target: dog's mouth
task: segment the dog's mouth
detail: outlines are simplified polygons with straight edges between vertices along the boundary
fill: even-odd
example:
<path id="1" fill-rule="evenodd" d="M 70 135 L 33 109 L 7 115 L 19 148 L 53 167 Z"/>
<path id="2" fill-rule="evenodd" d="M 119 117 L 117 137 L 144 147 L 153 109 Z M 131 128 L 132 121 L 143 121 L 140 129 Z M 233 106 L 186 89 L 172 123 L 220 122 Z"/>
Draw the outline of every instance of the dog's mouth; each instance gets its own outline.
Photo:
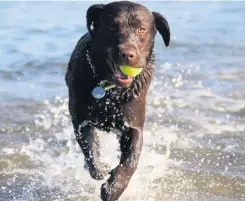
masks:
<path id="1" fill-rule="evenodd" d="M 133 77 L 127 76 L 123 74 L 120 70 L 115 70 L 115 71 L 113 75 L 113 81 L 117 86 L 121 87 L 125 87 L 125 88 L 129 87 L 132 83 L 133 81 Z"/>
<path id="2" fill-rule="evenodd" d="M 112 77 L 111 77 L 113 84 L 114 84 L 118 87 L 122 87 L 126 88 L 130 86 L 131 85 L 133 81 L 133 77 L 129 76 L 126 75 L 121 72 L 120 69 L 112 60 L 108 59 L 107 61 L 108 65 L 112 71 Z"/>

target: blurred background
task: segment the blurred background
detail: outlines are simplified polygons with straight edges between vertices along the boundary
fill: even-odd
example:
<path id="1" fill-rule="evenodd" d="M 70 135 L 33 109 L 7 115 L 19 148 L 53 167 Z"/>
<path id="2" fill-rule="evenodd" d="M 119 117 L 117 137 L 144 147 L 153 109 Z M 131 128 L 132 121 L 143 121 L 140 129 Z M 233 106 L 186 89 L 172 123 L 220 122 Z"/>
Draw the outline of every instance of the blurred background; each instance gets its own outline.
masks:
<path id="1" fill-rule="evenodd" d="M 151 10 L 160 12 L 167 18 L 171 29 L 171 45 L 167 49 L 158 33 L 155 44 L 156 56 L 155 77 L 148 95 L 147 116 L 144 133 L 144 148 L 138 169 L 120 200 L 127 201 L 237 201 L 244 200 L 245 128 L 245 73 L 244 64 L 245 60 L 244 15 L 245 6 L 243 2 L 150 2 L 141 2 Z M 64 78 L 69 58 L 79 38 L 86 32 L 85 15 L 88 7 L 96 2 L 0 2 L 0 172 L 0 201 L 78 201 L 98 201 L 99 197 L 101 181 L 94 181 L 84 169 L 83 156 L 75 140 L 67 108 L 67 89 Z M 118 163 L 117 154 L 118 142 L 113 134 L 101 134 L 103 157 L 112 168 Z"/>

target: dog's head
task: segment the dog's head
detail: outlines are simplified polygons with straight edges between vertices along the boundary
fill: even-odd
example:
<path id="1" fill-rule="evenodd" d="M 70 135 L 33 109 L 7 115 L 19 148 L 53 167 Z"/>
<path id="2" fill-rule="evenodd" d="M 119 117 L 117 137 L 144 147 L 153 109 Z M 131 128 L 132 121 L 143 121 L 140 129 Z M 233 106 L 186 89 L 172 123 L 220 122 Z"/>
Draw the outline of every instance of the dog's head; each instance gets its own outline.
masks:
<path id="1" fill-rule="evenodd" d="M 167 21 L 160 13 L 154 12 L 150 12 L 148 9 L 141 5 L 133 2 L 121 1 L 123 2 L 115 2 L 104 5 L 104 4 L 91 5 L 87 12 L 87 28 L 92 37 L 91 52 L 92 61 L 95 65 L 97 74 L 99 74 L 102 79 L 112 80 L 119 85 L 123 87 L 127 87 L 132 83 L 133 78 L 122 74 L 119 67 L 125 65 L 137 68 L 145 68 L 151 56 L 154 43 L 154 38 L 156 34 L 156 30 L 158 30 L 162 37 L 166 46 L 169 46 L 170 36 L 170 29 Z"/>

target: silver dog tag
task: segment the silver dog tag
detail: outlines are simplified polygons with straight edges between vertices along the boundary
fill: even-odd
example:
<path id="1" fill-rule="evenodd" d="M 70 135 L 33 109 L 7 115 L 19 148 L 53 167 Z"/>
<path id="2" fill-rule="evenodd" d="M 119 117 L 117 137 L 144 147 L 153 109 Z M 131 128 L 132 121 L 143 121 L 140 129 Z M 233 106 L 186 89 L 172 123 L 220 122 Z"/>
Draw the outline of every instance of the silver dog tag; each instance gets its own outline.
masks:
<path id="1" fill-rule="evenodd" d="M 101 87 L 95 87 L 92 91 L 92 96 L 97 99 L 100 99 L 104 97 L 106 93 L 105 89 Z"/>
<path id="2" fill-rule="evenodd" d="M 113 84 L 103 87 L 100 86 L 96 87 L 92 90 L 92 96 L 97 99 L 100 99 L 104 97 L 106 93 L 106 91 L 115 87 L 115 86 L 116 85 Z"/>

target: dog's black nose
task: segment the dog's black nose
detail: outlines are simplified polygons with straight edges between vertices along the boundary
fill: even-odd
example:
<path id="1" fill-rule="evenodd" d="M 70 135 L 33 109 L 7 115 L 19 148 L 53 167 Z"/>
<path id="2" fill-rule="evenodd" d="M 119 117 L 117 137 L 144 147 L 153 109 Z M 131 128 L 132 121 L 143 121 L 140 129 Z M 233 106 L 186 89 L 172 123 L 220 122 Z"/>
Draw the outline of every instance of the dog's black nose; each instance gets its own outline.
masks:
<path id="1" fill-rule="evenodd" d="M 137 64 L 138 57 L 137 54 L 136 48 L 132 45 L 128 44 L 130 45 L 121 45 L 120 48 L 120 52 L 119 52 L 121 57 L 125 60 L 127 65 L 134 66 Z"/>
<path id="2" fill-rule="evenodd" d="M 128 60 L 132 60 L 136 57 L 136 53 L 134 51 L 130 50 L 129 51 L 125 51 L 121 53 L 121 56 L 128 59 Z"/>

